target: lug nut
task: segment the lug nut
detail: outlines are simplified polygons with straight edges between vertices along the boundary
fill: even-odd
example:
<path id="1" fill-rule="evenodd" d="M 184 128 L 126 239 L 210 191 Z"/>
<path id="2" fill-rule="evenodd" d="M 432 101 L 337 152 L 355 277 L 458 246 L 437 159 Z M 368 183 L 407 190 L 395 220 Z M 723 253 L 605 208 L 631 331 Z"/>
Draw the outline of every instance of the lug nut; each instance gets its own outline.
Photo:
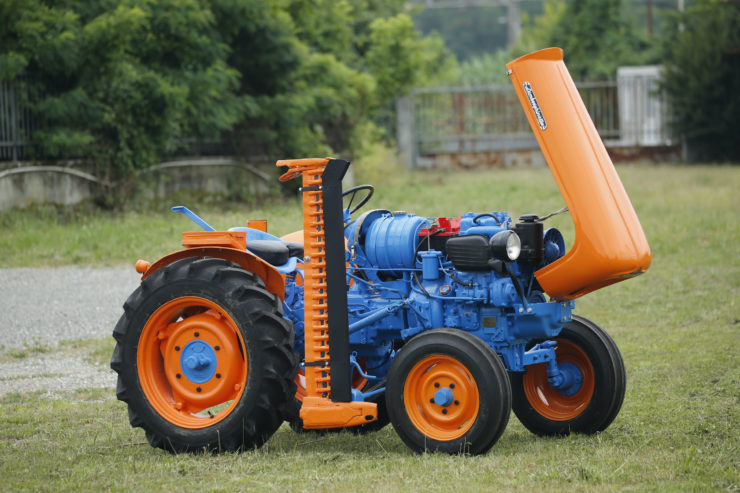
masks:
<path id="1" fill-rule="evenodd" d="M 217 351 L 221 350 L 220 349 L 220 345 L 219 347 L 218 345 L 213 348 Z"/>
<path id="2" fill-rule="evenodd" d="M 455 388 L 455 384 L 454 383 L 450 383 L 449 387 L 450 389 L 454 389 Z"/>
<path id="3" fill-rule="evenodd" d="M 181 378 L 181 374 L 179 373 L 177 373 L 176 376 L 177 379 L 180 379 Z"/>
<path id="4" fill-rule="evenodd" d="M 216 373 L 216 375 L 215 375 L 217 379 L 220 379 L 221 378 L 221 374 L 220 373 Z"/>
<path id="5" fill-rule="evenodd" d="M 440 386 L 441 385 L 437 382 L 434 383 L 435 388 L 439 388 Z"/>
<path id="6" fill-rule="evenodd" d="M 180 351 L 180 347 L 179 346 L 175 346 L 175 351 Z"/>
<path id="7" fill-rule="evenodd" d="M 442 414 L 446 414 L 445 415 L 447 414 L 447 409 L 442 409 Z"/>
<path id="8" fill-rule="evenodd" d="M 202 391 L 201 387 L 197 387 L 196 390 L 197 392 L 201 392 Z"/>
<path id="9" fill-rule="evenodd" d="M 455 400 L 454 403 L 455 405 L 459 405 L 459 401 L 457 400 Z"/>
<path id="10" fill-rule="evenodd" d="M 199 332 L 194 332 L 194 337 L 199 337 Z"/>

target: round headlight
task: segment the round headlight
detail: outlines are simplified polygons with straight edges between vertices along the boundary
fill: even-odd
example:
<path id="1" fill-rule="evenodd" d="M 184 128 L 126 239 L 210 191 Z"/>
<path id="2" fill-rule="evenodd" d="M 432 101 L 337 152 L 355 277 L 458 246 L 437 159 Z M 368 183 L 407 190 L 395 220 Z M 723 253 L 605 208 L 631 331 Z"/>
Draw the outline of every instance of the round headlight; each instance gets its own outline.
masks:
<path id="1" fill-rule="evenodd" d="M 497 259 L 505 261 L 515 261 L 519 256 L 521 252 L 521 241 L 518 235 L 512 230 L 505 230 L 494 235 L 489 242 L 491 253 Z"/>

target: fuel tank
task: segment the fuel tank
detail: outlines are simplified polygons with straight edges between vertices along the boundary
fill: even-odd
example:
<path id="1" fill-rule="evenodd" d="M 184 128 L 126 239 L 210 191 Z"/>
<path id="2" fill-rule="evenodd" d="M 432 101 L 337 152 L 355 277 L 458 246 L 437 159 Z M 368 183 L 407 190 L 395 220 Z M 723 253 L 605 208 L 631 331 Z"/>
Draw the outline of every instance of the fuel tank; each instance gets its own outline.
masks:
<path id="1" fill-rule="evenodd" d="M 651 262 L 650 248 L 638 218 L 609 156 L 563 61 L 563 51 L 558 48 L 548 48 L 521 57 L 506 66 L 533 131 L 572 217 L 575 228 L 574 245 L 566 255 L 536 272 L 535 276 L 546 293 L 556 300 L 573 299 L 600 288 L 640 274 L 646 271 Z"/>

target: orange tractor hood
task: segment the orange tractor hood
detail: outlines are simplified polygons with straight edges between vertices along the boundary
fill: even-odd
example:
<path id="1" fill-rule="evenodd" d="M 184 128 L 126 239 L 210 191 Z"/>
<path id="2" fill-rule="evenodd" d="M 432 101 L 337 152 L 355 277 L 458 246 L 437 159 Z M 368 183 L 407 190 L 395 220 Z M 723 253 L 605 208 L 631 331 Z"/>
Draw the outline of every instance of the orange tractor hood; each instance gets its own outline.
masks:
<path id="1" fill-rule="evenodd" d="M 609 156 L 563 61 L 563 51 L 558 48 L 548 48 L 521 57 L 506 66 L 533 131 L 572 217 L 575 228 L 575 238 L 573 248 L 561 258 L 536 272 L 536 277 L 545 292 L 556 300 L 573 299 L 600 288 L 645 272 L 651 263 L 650 248 L 638 218 Z"/>

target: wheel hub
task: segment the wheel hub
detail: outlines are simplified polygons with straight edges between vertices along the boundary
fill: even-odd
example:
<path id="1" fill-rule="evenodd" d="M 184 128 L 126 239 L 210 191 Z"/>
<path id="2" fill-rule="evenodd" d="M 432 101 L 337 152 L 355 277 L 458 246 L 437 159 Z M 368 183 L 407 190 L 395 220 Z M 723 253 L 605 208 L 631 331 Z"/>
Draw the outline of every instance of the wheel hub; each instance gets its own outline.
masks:
<path id="1" fill-rule="evenodd" d="M 409 372 L 404 387 L 404 402 L 409 416 L 415 427 L 431 438 L 438 440 L 451 440 L 461 437 L 472 427 L 479 408 L 478 388 L 470 372 L 457 360 L 447 355 L 433 354 L 419 361 Z"/>
<path id="2" fill-rule="evenodd" d="M 446 407 L 452 404 L 454 400 L 454 394 L 449 387 L 443 387 L 435 392 L 434 397 L 434 403 L 440 406 Z"/>
<path id="3" fill-rule="evenodd" d="M 162 345 L 166 375 L 172 387 L 173 395 L 176 402 L 182 403 L 192 411 L 196 411 L 217 405 L 227 400 L 238 390 L 236 386 L 241 381 L 243 369 L 233 363 L 243 361 L 237 343 L 224 317 L 214 311 L 208 311 L 169 325 L 164 333 L 159 335 L 164 338 Z"/>
<path id="4" fill-rule="evenodd" d="M 581 388 L 583 377 L 581 372 L 577 366 L 570 362 L 563 362 L 558 365 L 561 378 L 558 385 L 553 385 L 557 391 L 566 396 L 571 396 L 576 394 Z"/>
<path id="5" fill-rule="evenodd" d="M 183 374 L 189 381 L 199 384 L 205 383 L 211 379 L 216 372 L 217 364 L 217 358 L 214 349 L 207 343 L 201 340 L 192 340 L 183 348 L 180 363 Z"/>

